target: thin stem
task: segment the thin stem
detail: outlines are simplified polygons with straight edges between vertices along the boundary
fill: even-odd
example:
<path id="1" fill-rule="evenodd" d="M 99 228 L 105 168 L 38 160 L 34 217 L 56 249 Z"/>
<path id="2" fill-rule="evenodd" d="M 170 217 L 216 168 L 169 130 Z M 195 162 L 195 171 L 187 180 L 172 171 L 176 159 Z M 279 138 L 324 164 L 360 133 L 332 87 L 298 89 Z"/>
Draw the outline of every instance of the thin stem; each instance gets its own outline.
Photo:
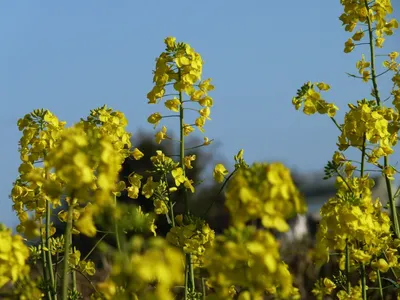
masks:
<path id="1" fill-rule="evenodd" d="M 377 272 L 377 276 L 379 288 L 379 293 L 381 300 L 385 299 L 384 298 L 383 295 L 382 282 L 380 272 L 378 268 Z"/>
<path id="2" fill-rule="evenodd" d="M 63 264 L 62 285 L 62 292 L 61 297 L 62 295 L 62 300 L 67 300 L 68 298 L 68 294 L 69 278 L 68 274 L 69 268 L 69 264 L 68 264 L 70 252 L 71 243 L 72 219 L 73 209 L 73 205 L 69 205 L 68 210 L 67 220 L 67 224 L 65 232 L 65 237 L 64 258 Z M 74 197 L 71 197 L 71 203 L 73 198 Z"/>
<path id="3" fill-rule="evenodd" d="M 188 148 L 185 148 L 185 150 L 191 150 L 202 147 L 207 146 L 207 144 L 206 146 L 203 142 L 203 144 L 196 146 Z M 211 139 L 213 140 L 209 140 L 210 144 L 214 139 Z"/>
<path id="4" fill-rule="evenodd" d="M 47 263 L 49 274 L 49 278 L 51 286 L 51 292 L 53 296 L 54 299 L 57 299 L 56 287 L 55 282 L 54 271 L 53 273 L 52 255 L 50 249 L 51 248 L 50 241 L 50 232 L 51 226 L 50 222 L 51 216 L 51 204 L 49 200 L 47 198 L 46 213 L 46 233 L 45 231 L 46 237 L 46 245 L 47 249 L 48 249 L 46 253 L 47 255 Z"/>
<path id="5" fill-rule="evenodd" d="M 349 295 L 351 290 L 350 273 L 350 257 L 349 244 L 348 240 L 346 240 L 345 257 L 345 263 L 346 279 L 347 287 L 346 285 L 347 291 L 347 292 Z"/>
<path id="6" fill-rule="evenodd" d="M 367 293 L 366 288 L 367 290 L 366 281 L 366 276 L 365 265 L 363 262 L 360 267 L 361 267 L 361 277 L 362 293 L 362 298 L 363 300 L 367 300 Z"/>
<path id="7" fill-rule="evenodd" d="M 115 235 L 117 247 L 118 251 L 121 253 L 121 248 L 119 235 L 118 220 L 114 220 L 115 228 L 114 226 L 115 231 Z M 114 201 L 115 207 L 117 206 L 117 202 L 116 195 L 114 195 Z"/>
<path id="8" fill-rule="evenodd" d="M 59 254 L 57 250 L 56 255 L 56 261 L 55 265 L 54 278 L 54 284 L 56 291 L 57 289 L 57 281 L 58 269 L 59 261 L 58 263 L 59 258 Z"/>
<path id="9" fill-rule="evenodd" d="M 238 169 L 235 169 L 225 180 L 218 193 L 217 196 L 220 195 L 220 194 L 224 188 L 227 183 L 234 174 Z M 213 200 L 208 207 L 205 212 L 204 212 L 202 217 L 204 218 L 208 213 L 210 209 L 211 209 L 214 204 L 216 200 L 216 198 L 215 196 Z"/>
<path id="10" fill-rule="evenodd" d="M 99 293 L 96 287 L 90 279 L 91 278 L 88 278 L 86 274 L 85 274 L 79 270 L 74 268 L 74 270 L 80 273 L 90 284 L 96 293 Z"/>
<path id="11" fill-rule="evenodd" d="M 85 261 L 95 249 L 99 244 L 109 233 L 105 233 L 96 243 L 93 247 L 89 252 L 82 260 Z"/>
<path id="12" fill-rule="evenodd" d="M 367 14 L 368 31 L 369 39 L 370 52 L 371 66 L 371 72 L 373 87 L 374 92 L 373 93 L 377 101 L 377 104 L 380 105 L 380 98 L 376 79 L 375 58 L 375 48 L 373 42 L 373 34 L 371 21 L 369 13 L 368 13 Z M 365 7 L 367 11 L 367 13 L 369 10 L 369 5 L 367 0 L 364 0 Z"/>
<path id="13" fill-rule="evenodd" d="M 373 94 L 376 99 L 378 105 L 380 106 L 380 101 L 381 103 L 377 82 L 377 77 L 375 67 L 375 48 L 373 42 L 372 26 L 370 16 L 367 12 L 367 18 L 369 38 L 370 51 L 371 67 L 371 74 L 373 86 Z M 385 173 L 385 180 L 388 193 L 389 203 L 392 216 L 392 220 L 395 236 L 400 239 L 400 230 L 399 223 L 397 215 L 397 210 L 395 204 L 395 200 L 392 193 L 392 187 L 389 178 Z M 389 167 L 388 156 L 384 156 L 384 168 Z M 369 5 L 367 0 L 364 0 L 365 7 L 369 12 Z"/>
<path id="14" fill-rule="evenodd" d="M 386 187 L 388 192 L 388 196 L 390 209 L 392 216 L 392 221 L 396 238 L 400 238 L 400 231 L 397 213 L 397 210 L 394 197 L 393 198 L 392 186 L 389 179 L 387 175 L 385 174 L 384 178 L 385 178 Z M 386 155 L 384 158 L 384 166 L 386 167 L 389 165 L 388 158 Z"/>
<path id="15" fill-rule="evenodd" d="M 77 291 L 77 284 L 76 273 L 75 269 L 72 269 L 71 272 L 72 287 L 73 291 Z"/>
<path id="16" fill-rule="evenodd" d="M 173 204 L 171 200 L 169 189 L 168 181 L 167 179 L 167 175 L 168 174 L 164 173 L 164 180 L 166 184 L 167 194 L 168 192 L 168 196 L 169 202 L 168 200 L 169 209 L 171 216 L 172 227 L 175 227 L 175 218 L 173 208 Z"/>
<path id="17" fill-rule="evenodd" d="M 185 153 L 185 146 L 184 141 L 185 143 L 184 128 L 185 124 L 184 123 L 184 117 L 183 96 L 182 91 L 179 91 L 179 100 L 181 104 L 180 107 L 180 115 L 179 113 L 180 121 L 180 164 L 183 171 L 183 176 L 186 176 L 185 171 L 185 165 L 184 161 Z M 185 290 L 190 289 L 192 293 L 195 291 L 195 287 L 194 272 L 192 262 L 192 258 L 189 252 L 186 256 L 186 264 L 188 268 L 185 274 Z M 188 217 L 190 213 L 186 187 L 183 192 L 185 211 L 185 216 Z M 181 71 L 179 68 L 178 74 L 179 82 L 181 79 Z M 190 276 L 190 282 L 187 280 L 186 276 Z M 191 285 L 189 289 L 189 284 Z M 186 292 L 185 297 L 186 299 Z"/>
<path id="18" fill-rule="evenodd" d="M 366 286 L 366 279 L 365 264 L 363 263 L 360 265 L 361 269 L 361 276 L 362 290 L 362 294 L 363 300 L 365 300 L 367 299 Z M 361 160 L 361 164 L 360 177 L 363 178 L 364 174 L 365 155 L 365 149 L 366 135 L 364 132 L 363 138 L 362 153 Z M 362 196 L 360 193 L 360 197 Z"/>
<path id="19" fill-rule="evenodd" d="M 332 117 L 330 118 L 339 130 L 342 131 L 342 129 L 335 119 Z"/>
<path id="20" fill-rule="evenodd" d="M 48 297 L 51 300 L 52 298 L 52 294 L 50 289 L 48 289 L 49 277 L 48 269 L 48 265 L 47 256 L 45 252 L 46 245 L 45 240 L 42 224 L 43 223 L 42 218 L 42 217 L 39 218 L 40 228 L 40 233 L 41 249 L 41 253 L 43 264 L 43 277 L 46 284 L 46 289 Z"/>

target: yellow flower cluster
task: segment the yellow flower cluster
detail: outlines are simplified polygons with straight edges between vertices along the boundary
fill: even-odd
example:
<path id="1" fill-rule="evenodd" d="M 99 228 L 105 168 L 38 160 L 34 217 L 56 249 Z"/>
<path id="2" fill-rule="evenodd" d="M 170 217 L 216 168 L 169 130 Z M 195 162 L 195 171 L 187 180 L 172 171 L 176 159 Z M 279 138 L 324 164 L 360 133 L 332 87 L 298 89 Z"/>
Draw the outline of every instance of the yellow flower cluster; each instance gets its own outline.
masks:
<path id="1" fill-rule="evenodd" d="M 61 180 L 54 174 L 49 172 L 49 168 L 43 168 L 36 165 L 46 159 L 48 152 L 58 147 L 58 140 L 64 129 L 65 122 L 60 122 L 52 113 L 47 110 L 34 110 L 33 112 L 24 116 L 24 118 L 18 120 L 18 127 L 22 134 L 19 144 L 20 157 L 22 162 L 19 168 L 19 177 L 16 181 L 12 190 L 11 196 L 14 203 L 13 208 L 16 212 L 20 222 L 17 228 L 18 232 L 23 233 L 28 237 L 39 236 L 39 231 L 37 221 L 42 217 L 46 209 L 47 201 L 51 201 L 54 208 L 60 205 L 60 200 Z M 34 211 L 34 219 L 30 220 L 27 212 Z"/>
<path id="2" fill-rule="evenodd" d="M 25 263 L 29 256 L 29 251 L 28 247 L 24 243 L 22 237 L 19 235 L 12 235 L 12 230 L 6 228 L 0 224 L 0 289 L 7 283 L 10 281 L 14 283 L 19 279 L 27 275 L 29 271 L 29 266 Z"/>
<path id="3" fill-rule="evenodd" d="M 369 163 L 376 163 L 380 157 L 393 153 L 392 145 L 393 146 L 397 144 L 398 130 L 400 127 L 400 122 L 399 114 L 394 111 L 393 109 L 375 105 L 375 101 L 368 101 L 365 99 L 357 102 L 357 106 L 349 103 L 350 111 L 346 113 L 344 123 L 342 127 L 342 134 L 339 136 L 338 145 L 340 151 L 346 150 L 349 146 L 358 147 L 362 147 L 365 141 L 375 144 L 379 143 L 379 146 L 373 148 L 369 154 Z"/>
<path id="4" fill-rule="evenodd" d="M 169 245 L 165 240 L 155 237 L 145 242 L 141 237 L 134 237 L 130 242 L 127 250 L 117 256 L 113 266 L 110 279 L 98 285 L 98 289 L 106 299 L 120 299 L 124 300 L 133 299 L 146 299 L 173 300 L 174 297 L 171 291 L 172 287 L 183 284 L 184 278 L 184 258 L 180 251 L 174 247 Z M 117 291 L 117 286 L 125 286 L 124 290 Z"/>
<path id="5" fill-rule="evenodd" d="M 204 262 L 210 276 L 208 280 L 210 286 L 214 288 L 217 294 L 217 299 L 232 299 L 232 285 L 242 287 L 251 292 L 252 299 L 263 299 L 263 295 L 267 291 L 283 299 L 297 299 L 298 291 L 292 285 L 292 278 L 286 265 L 281 260 L 279 252 L 279 246 L 273 235 L 267 231 L 259 230 L 249 225 L 248 227 L 236 228 L 232 227 L 222 235 L 216 237 L 214 246 L 206 252 Z"/>
<path id="6" fill-rule="evenodd" d="M 183 92 L 190 97 L 190 101 L 199 103 L 202 108 L 198 110 L 199 116 L 193 124 L 183 124 L 184 135 L 187 136 L 194 130 L 192 125 L 196 126 L 203 133 L 206 120 L 210 120 L 210 109 L 213 105 L 213 100 L 207 93 L 215 88 L 211 83 L 211 79 L 201 80 L 203 62 L 201 56 L 189 45 L 185 43 L 177 43 L 175 37 L 169 37 L 165 39 L 166 49 L 158 58 L 156 62 L 156 69 L 154 73 L 153 81 L 155 85 L 147 95 L 150 104 L 156 104 L 166 93 L 166 86 L 172 83 L 173 89 L 178 94 L 171 94 L 174 98 L 165 100 L 164 104 L 167 109 L 173 112 L 179 112 L 183 122 Z M 158 111 L 148 117 L 148 122 L 157 126 L 163 117 Z M 167 129 L 164 125 L 161 131 L 156 134 L 156 142 L 158 143 L 167 138 Z"/>
<path id="7" fill-rule="evenodd" d="M 361 284 L 354 286 L 351 287 L 350 292 L 351 293 L 348 293 L 344 290 L 340 290 L 337 294 L 336 296 L 338 300 L 356 300 L 363 299 L 362 295 L 362 291 Z"/>
<path id="8" fill-rule="evenodd" d="M 81 254 L 79 250 L 74 249 L 74 250 L 69 256 L 69 260 L 68 262 L 71 268 L 73 268 L 79 270 L 81 274 L 93 276 L 95 273 L 95 265 L 93 261 L 89 260 L 81 260 Z"/>
<path id="9" fill-rule="evenodd" d="M 46 168 L 54 168 L 56 174 L 64 183 L 64 190 L 67 195 L 71 195 L 83 203 L 85 203 L 94 197 L 91 192 L 94 192 L 94 196 L 95 202 L 101 206 L 109 204 L 112 199 L 111 195 L 115 188 L 116 182 L 121 165 L 121 155 L 115 150 L 110 137 L 106 135 L 99 137 L 96 131 L 89 127 L 87 132 L 82 125 L 78 124 L 73 127 L 65 129 L 60 139 L 60 144 L 56 151 L 50 151 L 45 162 Z"/>
<path id="10" fill-rule="evenodd" d="M 327 295 L 331 295 L 331 294 L 336 287 L 336 284 L 333 282 L 328 278 L 320 278 L 320 279 L 316 281 L 314 289 L 312 291 L 313 295 L 318 299 L 316 300 L 323 300 L 324 296 Z"/>
<path id="11" fill-rule="evenodd" d="M 321 96 L 320 91 L 327 91 L 331 88 L 328 84 L 321 82 L 312 84 L 310 81 L 301 87 L 298 91 L 296 96 L 292 98 L 292 103 L 295 107 L 296 111 L 300 109 L 302 105 L 304 105 L 303 110 L 304 114 L 311 115 L 317 112 L 320 114 L 327 114 L 331 117 L 334 117 L 338 109 L 335 105 L 331 103 L 327 103 Z M 318 91 L 314 90 L 316 86 L 320 90 Z"/>
<path id="12" fill-rule="evenodd" d="M 364 25 L 368 25 L 371 30 L 373 23 L 375 26 L 375 35 L 376 33 L 375 44 L 376 47 L 382 48 L 385 39 L 384 36 L 387 35 L 389 36 L 393 34 L 394 30 L 398 28 L 398 23 L 394 18 L 388 21 L 387 16 L 393 12 L 393 9 L 390 0 L 379 0 L 371 2 L 356 0 L 341 0 L 341 3 L 344 7 L 344 12 L 339 19 L 341 20 L 346 31 L 351 32 L 356 28 L 357 24 Z M 344 52 L 347 53 L 351 52 L 355 46 L 354 41 L 360 41 L 364 36 L 363 29 L 360 29 L 350 38 L 346 42 Z"/>
<path id="13" fill-rule="evenodd" d="M 339 250 L 344 251 L 347 243 L 350 249 L 350 256 L 352 263 L 367 263 L 382 254 L 382 250 L 386 250 L 391 240 L 390 219 L 388 215 L 382 211 L 382 206 L 379 199 L 372 203 L 371 192 L 370 190 L 375 182 L 367 177 L 360 178 L 354 177 L 344 179 L 337 178 L 338 191 L 336 196 L 328 200 L 321 209 L 321 215 L 322 217 L 317 235 L 317 256 L 323 263 L 329 260 L 329 251 Z M 344 268 L 344 255 L 341 262 L 341 267 Z"/>
<path id="14" fill-rule="evenodd" d="M 90 111 L 90 115 L 86 121 L 82 121 L 85 125 L 87 131 L 89 127 L 96 127 L 98 131 L 97 135 L 100 139 L 105 136 L 108 136 L 112 145 L 113 145 L 114 149 L 120 153 L 121 165 L 123 162 L 123 160 L 133 154 L 131 150 L 131 134 L 125 130 L 127 125 L 128 125 L 128 121 L 123 113 L 119 111 L 114 111 L 110 108 L 105 105 L 101 107 Z"/>
<path id="15" fill-rule="evenodd" d="M 240 168 L 228 185 L 226 195 L 226 205 L 232 217 L 232 221 L 235 226 L 242 226 L 248 221 L 260 219 L 264 227 L 274 229 L 283 232 L 288 230 L 289 226 L 285 220 L 298 213 L 303 213 L 307 210 L 302 197 L 295 186 L 291 177 L 290 170 L 280 163 L 273 163 L 269 164 L 263 163 L 255 163 L 249 168 Z"/>
<path id="16" fill-rule="evenodd" d="M 205 251 L 211 247 L 213 243 L 215 237 L 215 233 L 204 220 L 198 218 L 192 217 L 190 218 L 188 226 L 182 223 L 183 218 L 182 215 L 177 215 L 176 220 L 177 226 L 171 228 L 166 237 L 166 238 L 171 244 L 183 249 L 184 253 L 188 253 L 192 254 L 192 261 L 195 267 L 202 267 L 204 262 L 203 258 Z"/>

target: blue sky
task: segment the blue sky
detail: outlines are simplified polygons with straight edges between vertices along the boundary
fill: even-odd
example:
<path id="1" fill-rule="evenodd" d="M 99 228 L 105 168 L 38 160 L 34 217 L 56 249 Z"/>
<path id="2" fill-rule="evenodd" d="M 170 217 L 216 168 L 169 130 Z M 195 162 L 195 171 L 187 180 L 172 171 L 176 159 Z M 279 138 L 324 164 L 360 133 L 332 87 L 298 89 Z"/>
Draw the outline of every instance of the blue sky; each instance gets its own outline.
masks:
<path id="1" fill-rule="evenodd" d="M 152 73 L 155 58 L 164 50 L 163 39 L 168 36 L 176 36 L 177 40 L 189 43 L 202 55 L 204 62 L 204 78 L 211 77 L 216 87 L 212 94 L 215 105 L 211 111 L 212 121 L 206 124 L 206 134 L 221 144 L 219 151 L 229 160 L 243 147 L 248 162 L 278 160 L 299 171 L 321 171 L 335 149 L 337 130 L 327 116 L 306 116 L 292 107 L 291 98 L 305 81 L 325 81 L 333 88 L 325 97 L 327 101 L 336 103 L 340 110 L 337 118 L 341 123 L 348 103 L 369 96 L 370 87 L 358 80 L 350 78 L 344 72 L 356 73 L 355 63 L 368 48 L 361 48 L 350 54 L 343 54 L 343 45 L 350 35 L 342 29 L 338 18 L 342 11 L 340 1 L 245 1 L 177 1 L 115 1 L 87 0 L 78 2 L 32 1 L 0 1 L 0 123 L 2 170 L 0 174 L 0 221 L 9 226 L 16 226 L 16 220 L 8 197 L 19 166 L 18 142 L 20 135 L 16 125 L 17 119 L 36 108 L 47 108 L 70 125 L 89 114 L 89 110 L 105 104 L 125 113 L 129 121 L 128 129 L 134 133 L 140 130 L 153 130 L 145 119 L 157 108 L 147 104 L 146 94 L 152 87 Z M 386 47 L 377 54 L 400 49 L 400 35 L 398 31 L 386 43 Z M 382 96 L 386 97 L 391 86 L 389 77 L 379 80 Z M 400 18 L 400 4 L 393 0 L 396 19 Z M 390 161 L 397 162 L 400 158 L 397 152 Z"/>

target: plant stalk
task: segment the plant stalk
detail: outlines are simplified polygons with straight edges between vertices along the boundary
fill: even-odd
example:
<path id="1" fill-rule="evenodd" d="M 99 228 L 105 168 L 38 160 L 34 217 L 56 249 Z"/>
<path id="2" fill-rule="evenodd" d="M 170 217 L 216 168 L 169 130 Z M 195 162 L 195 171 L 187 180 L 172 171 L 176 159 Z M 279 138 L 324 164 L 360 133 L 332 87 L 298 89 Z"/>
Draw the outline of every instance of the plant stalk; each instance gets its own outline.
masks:
<path id="1" fill-rule="evenodd" d="M 69 205 L 68 209 L 67 222 L 65 234 L 65 241 L 64 254 L 62 280 L 62 292 L 61 296 L 62 300 L 68 300 L 68 296 L 69 278 L 68 274 L 69 270 L 69 258 L 72 239 L 71 240 L 72 225 L 73 205 Z"/>
<path id="2" fill-rule="evenodd" d="M 184 121 L 184 117 L 183 96 L 182 91 L 179 91 L 180 109 L 179 120 L 180 118 L 180 164 L 183 171 L 183 176 L 186 176 L 184 159 L 185 155 L 185 150 Z M 189 276 L 191 278 L 185 282 L 185 289 L 189 289 L 191 292 L 195 292 L 195 284 L 194 273 L 191 254 L 189 252 L 186 256 L 186 263 L 188 268 L 188 272 L 185 272 L 185 276 Z M 190 212 L 186 188 L 183 189 L 183 194 L 185 209 L 185 216 L 188 217 Z M 179 70 L 178 77 L 180 82 L 181 78 L 181 70 Z"/>
<path id="3" fill-rule="evenodd" d="M 376 71 L 375 66 L 375 47 L 373 41 L 373 31 L 371 19 L 369 13 L 367 14 L 367 18 L 368 30 L 370 54 L 371 66 L 371 76 L 373 87 L 373 95 L 376 99 L 378 107 L 381 105 L 381 102 L 378 88 Z M 393 227 L 396 238 L 400 238 L 400 229 L 396 206 L 395 205 L 395 200 L 393 196 L 391 184 L 389 178 L 385 174 L 385 181 L 388 193 L 388 197 L 392 219 Z M 386 169 L 389 165 L 388 156 L 384 156 L 384 168 Z M 367 0 L 364 0 L 364 5 L 368 12 L 369 12 L 369 5 Z"/>

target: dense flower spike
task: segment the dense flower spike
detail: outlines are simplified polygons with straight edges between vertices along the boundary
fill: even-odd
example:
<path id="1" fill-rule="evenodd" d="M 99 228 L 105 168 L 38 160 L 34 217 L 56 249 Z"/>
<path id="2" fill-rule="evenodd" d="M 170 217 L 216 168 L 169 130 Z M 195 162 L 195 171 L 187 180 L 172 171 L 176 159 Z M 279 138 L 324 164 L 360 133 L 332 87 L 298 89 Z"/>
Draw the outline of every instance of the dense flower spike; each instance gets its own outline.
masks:
<path id="1" fill-rule="evenodd" d="M 183 276 L 184 272 L 183 264 L 184 260 L 183 256 L 179 250 L 174 247 L 169 245 L 166 241 L 160 238 L 153 238 L 146 242 L 139 237 L 134 237 L 129 243 L 129 248 L 123 253 L 118 254 L 116 258 L 115 265 L 112 270 L 111 277 L 106 281 L 98 285 L 98 288 L 106 299 L 149 299 L 170 300 L 174 299 L 171 289 L 177 285 L 182 285 L 184 280 Z M 117 286 L 124 286 L 123 290 L 117 290 Z M 149 288 L 150 284 L 154 288 Z"/>
<path id="2" fill-rule="evenodd" d="M 167 109 L 173 112 L 179 112 L 183 107 L 183 101 L 188 102 L 197 102 L 202 108 L 198 110 L 200 116 L 194 121 L 194 125 L 203 133 L 206 120 L 210 120 L 210 109 L 213 105 L 213 100 L 207 93 L 215 88 L 211 83 L 211 79 L 201 80 L 203 61 L 201 57 L 190 45 L 183 43 L 177 43 L 175 37 L 169 37 L 165 39 L 166 49 L 156 60 L 156 67 L 154 74 L 153 81 L 155 85 L 147 95 L 150 104 L 155 104 L 162 100 L 166 92 L 167 86 L 170 85 L 174 89 L 167 95 L 172 95 L 172 98 L 165 100 L 164 104 Z M 168 116 L 163 116 L 158 111 L 149 116 L 148 122 L 157 126 L 162 119 Z M 166 137 L 167 128 L 164 126 L 162 130 L 156 134 L 156 140 L 158 144 Z M 195 129 L 189 124 L 185 124 L 185 137 Z M 185 94 L 191 99 L 185 101 L 181 96 Z"/>
<path id="3" fill-rule="evenodd" d="M 23 277 L 27 275 L 29 271 L 29 267 L 26 263 L 27 258 L 28 260 L 29 252 L 28 247 L 24 243 L 22 237 L 19 235 L 12 235 L 12 230 L 6 228 L 0 224 L 0 289 L 9 281 L 14 282 Z"/>
<path id="4" fill-rule="evenodd" d="M 123 158 L 119 151 L 119 145 L 113 143 L 113 139 L 95 128 L 89 126 L 86 130 L 80 123 L 72 128 L 65 129 L 60 140 L 60 145 L 58 149 L 50 152 L 45 162 L 45 166 L 49 168 L 54 168 L 56 174 L 63 182 L 65 186 L 64 191 L 66 194 L 78 199 L 81 203 L 85 203 L 93 197 L 92 192 L 94 195 L 95 203 L 101 206 L 112 205 L 112 193 L 116 188 L 116 182 Z"/>
<path id="5" fill-rule="evenodd" d="M 344 7 L 344 13 L 338 18 L 342 21 L 342 25 L 345 26 L 345 30 L 352 33 L 358 24 L 360 26 L 359 30 L 345 43 L 345 53 L 351 52 L 355 46 L 353 41 L 361 41 L 364 36 L 363 29 L 363 25 L 371 26 L 372 23 L 375 24 L 375 46 L 381 48 L 382 48 L 386 35 L 388 36 L 392 35 L 394 30 L 398 28 L 398 22 L 394 19 L 388 20 L 388 16 L 393 11 L 390 0 L 367 1 L 361 0 L 341 0 L 341 3 Z"/>
<path id="6" fill-rule="evenodd" d="M 380 256 L 388 247 L 391 241 L 390 220 L 389 216 L 384 212 L 382 212 L 382 206 L 379 200 L 373 202 L 371 196 L 371 188 L 375 182 L 367 177 L 362 178 L 352 177 L 343 179 L 339 176 L 337 180 L 338 191 L 336 197 L 332 198 L 322 207 L 321 212 L 322 218 L 317 235 L 318 248 L 318 256 L 324 263 L 329 257 L 329 251 L 344 250 L 347 244 L 350 248 L 350 256 L 353 263 L 366 263 Z"/>
<path id="7" fill-rule="evenodd" d="M 178 247 L 183 249 L 184 253 L 188 253 L 192 254 L 193 260 L 193 264 L 197 267 L 202 267 L 204 262 L 203 257 L 206 250 L 211 247 L 215 237 L 215 233 L 204 220 L 192 217 L 189 221 L 188 219 L 189 224 L 185 225 L 182 221 L 183 219 L 182 215 L 176 216 L 177 226 L 173 227 L 167 235 L 166 238 L 170 243 Z"/>
<path id="8" fill-rule="evenodd" d="M 16 181 L 11 194 L 14 203 L 13 208 L 16 212 L 21 224 L 16 229 L 21 233 L 28 234 L 29 237 L 38 236 L 40 225 L 36 222 L 43 218 L 48 200 L 56 207 L 60 205 L 60 200 L 62 185 L 62 180 L 47 168 L 36 166 L 44 160 L 52 149 L 57 149 L 58 145 L 58 140 L 64 129 L 65 122 L 60 122 L 49 110 L 35 110 L 18 121 L 18 129 L 24 133 L 19 142 L 19 147 L 20 157 L 22 162 L 19 168 L 19 177 Z M 33 220 L 29 219 L 28 212 L 34 211 Z"/>
<path id="9" fill-rule="evenodd" d="M 270 232 L 257 229 L 251 226 L 238 229 L 232 227 L 222 235 L 215 238 L 215 246 L 206 252 L 204 261 L 206 267 L 210 274 L 209 283 L 217 292 L 217 299 L 232 299 L 232 294 L 231 289 L 232 285 L 237 286 L 249 291 L 251 295 L 248 299 L 261 299 L 266 291 L 276 295 L 280 298 L 287 299 L 298 299 L 298 292 L 293 286 L 293 280 L 285 264 L 281 261 L 279 251 L 278 243 Z"/>
<path id="10" fill-rule="evenodd" d="M 242 226 L 248 221 L 260 219 L 265 228 L 272 228 L 282 232 L 287 231 L 290 227 L 285 220 L 299 213 L 303 213 L 307 210 L 303 199 L 292 180 L 289 169 L 284 166 L 280 163 L 265 164 L 261 163 L 255 163 L 249 168 L 240 168 L 228 185 L 226 196 L 226 205 L 233 217 L 233 223 L 238 226 Z"/>

